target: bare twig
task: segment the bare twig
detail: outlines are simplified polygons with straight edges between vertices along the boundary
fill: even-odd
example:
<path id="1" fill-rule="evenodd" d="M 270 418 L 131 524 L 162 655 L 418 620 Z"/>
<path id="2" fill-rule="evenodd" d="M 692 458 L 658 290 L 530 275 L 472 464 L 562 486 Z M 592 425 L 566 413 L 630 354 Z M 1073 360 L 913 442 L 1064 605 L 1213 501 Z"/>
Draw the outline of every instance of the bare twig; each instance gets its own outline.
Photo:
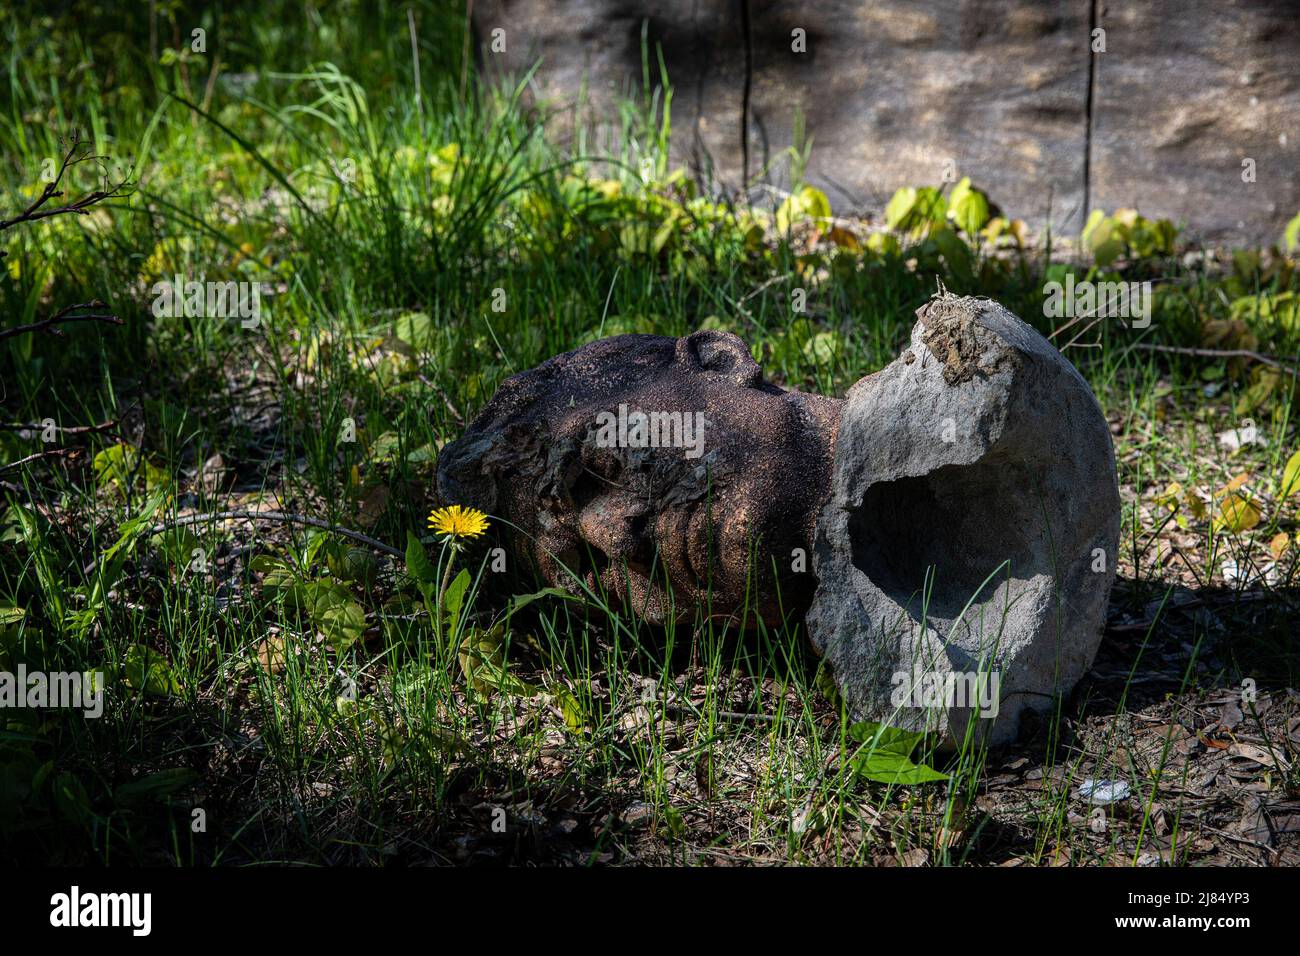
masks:
<path id="1" fill-rule="evenodd" d="M 431 381 L 422 374 L 419 374 L 419 380 L 428 387 L 434 390 L 442 399 L 448 409 L 455 418 L 457 422 L 463 426 L 466 423 L 464 417 L 451 400 L 444 390 Z"/>
<path id="2" fill-rule="evenodd" d="M 215 521 L 235 519 L 239 520 L 266 521 L 305 525 L 330 531 L 359 542 L 381 552 L 400 559 L 406 557 L 403 552 L 367 535 L 317 519 L 292 513 L 247 511 L 228 511 L 222 512 L 192 515 L 165 522 L 147 532 L 151 535 L 173 528 Z"/>
<path id="3" fill-rule="evenodd" d="M 781 716 L 754 712 L 743 712 L 719 710 L 711 715 L 724 722 L 745 723 L 779 723 L 786 719 Z M 697 710 L 674 703 L 665 703 L 664 712 L 666 716 L 681 719 L 701 719 L 704 715 Z"/>
<path id="4" fill-rule="evenodd" d="M 1255 351 L 1238 349 L 1224 350 L 1156 345 L 1143 343 L 1137 343 L 1132 347 L 1140 350 L 1199 357 L 1222 359 L 1231 358 L 1249 358 L 1264 364 L 1293 374 L 1297 371 L 1295 367 L 1286 364 L 1276 357 Z"/>
<path id="5" fill-rule="evenodd" d="M 90 302 L 67 306 L 46 319 L 24 325 L 0 329 L 0 339 L 33 332 L 47 331 L 61 336 L 65 333 L 56 326 L 77 322 L 93 321 L 122 326 L 124 321 L 110 313 L 97 313 L 73 314 L 83 309 L 104 308 L 106 304 L 96 299 Z"/>
<path id="6" fill-rule="evenodd" d="M 26 457 L 4 465 L 0 465 L 0 474 L 40 460 L 57 457 L 66 457 L 79 451 L 81 449 L 59 447 L 33 454 Z"/>
<path id="7" fill-rule="evenodd" d="M 99 161 L 105 158 L 92 153 L 82 152 L 86 144 L 78 137 L 74 136 L 69 143 L 66 153 L 52 182 L 48 183 L 32 203 L 14 218 L 0 221 L 0 233 L 21 223 L 35 221 L 63 214 L 85 215 L 89 207 L 103 200 L 123 195 L 129 184 L 127 179 L 111 186 L 105 177 L 103 189 L 95 190 L 72 202 L 46 209 L 46 203 L 52 199 L 65 195 L 59 187 L 68 169 L 83 162 Z M 0 249 L 0 256 L 5 254 Z"/>
<path id="8" fill-rule="evenodd" d="M 73 435 L 97 433 L 111 430 L 119 425 L 117 418 L 95 425 L 64 427 L 54 425 L 54 430 L 64 435 Z M 40 423 L 0 423 L 0 430 L 19 432 L 26 431 L 39 432 L 44 430 L 45 426 Z"/>

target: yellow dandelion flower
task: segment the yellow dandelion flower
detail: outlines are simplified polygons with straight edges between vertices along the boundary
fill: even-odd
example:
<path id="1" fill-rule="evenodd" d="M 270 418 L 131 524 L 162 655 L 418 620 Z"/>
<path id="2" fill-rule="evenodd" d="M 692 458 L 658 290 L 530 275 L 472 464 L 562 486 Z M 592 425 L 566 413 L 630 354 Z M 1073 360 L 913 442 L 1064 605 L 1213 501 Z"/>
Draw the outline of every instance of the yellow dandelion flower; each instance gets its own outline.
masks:
<path id="1" fill-rule="evenodd" d="M 463 539 L 470 539 L 483 535 L 489 524 L 487 516 L 479 510 L 458 505 L 453 505 L 448 507 L 436 509 L 429 515 L 428 522 L 430 528 L 442 535 L 446 540 Z"/>

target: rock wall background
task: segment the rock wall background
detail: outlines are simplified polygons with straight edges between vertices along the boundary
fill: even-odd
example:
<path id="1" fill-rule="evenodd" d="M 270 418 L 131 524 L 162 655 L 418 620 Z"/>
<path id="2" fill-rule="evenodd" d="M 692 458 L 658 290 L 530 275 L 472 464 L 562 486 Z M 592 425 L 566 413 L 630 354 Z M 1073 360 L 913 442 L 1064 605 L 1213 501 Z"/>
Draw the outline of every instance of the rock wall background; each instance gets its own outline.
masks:
<path id="1" fill-rule="evenodd" d="M 1171 218 L 1205 241 L 1273 242 L 1300 207 L 1300 7 L 1298 0 L 1145 0 L 1138 2 L 998 0 L 825 0 L 815 3 L 743 0 L 477 0 L 473 12 L 482 68 L 491 75 L 519 75 L 541 59 L 529 94 L 560 108 L 553 122 L 571 129 L 576 120 L 608 138 L 617 126 L 613 105 L 621 94 L 642 88 L 642 29 L 652 51 L 660 47 L 673 89 L 672 122 L 675 159 L 733 189 L 742 183 L 746 148 L 750 176 L 771 165 L 766 181 L 779 186 L 788 181 L 788 162 L 780 153 L 791 144 L 798 114 L 814 144 L 806 178 L 828 192 L 837 210 L 879 211 L 896 188 L 968 175 L 1011 215 L 1065 234 L 1076 234 L 1090 208 L 1136 207 L 1146 216 Z M 1104 30 L 1105 52 L 1092 52 L 1093 29 Z M 504 29 L 505 52 L 490 49 L 495 29 Z M 1254 182 L 1242 181 L 1244 159 L 1254 159 Z M 793 31 L 804 30 L 806 50 L 793 51 Z"/>

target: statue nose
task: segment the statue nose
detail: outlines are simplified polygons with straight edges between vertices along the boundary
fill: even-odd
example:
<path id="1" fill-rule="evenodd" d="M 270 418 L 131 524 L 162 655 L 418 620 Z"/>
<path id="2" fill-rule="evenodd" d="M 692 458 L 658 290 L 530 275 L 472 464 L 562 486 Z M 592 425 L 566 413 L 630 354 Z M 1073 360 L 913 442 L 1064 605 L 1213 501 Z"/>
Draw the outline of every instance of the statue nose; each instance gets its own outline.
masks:
<path id="1" fill-rule="evenodd" d="M 585 505 L 579 513 L 578 528 L 583 540 L 600 550 L 614 562 L 626 561 L 645 562 L 649 557 L 653 549 L 647 533 L 650 510 L 646 502 L 628 494 L 612 493 L 599 496 Z"/>

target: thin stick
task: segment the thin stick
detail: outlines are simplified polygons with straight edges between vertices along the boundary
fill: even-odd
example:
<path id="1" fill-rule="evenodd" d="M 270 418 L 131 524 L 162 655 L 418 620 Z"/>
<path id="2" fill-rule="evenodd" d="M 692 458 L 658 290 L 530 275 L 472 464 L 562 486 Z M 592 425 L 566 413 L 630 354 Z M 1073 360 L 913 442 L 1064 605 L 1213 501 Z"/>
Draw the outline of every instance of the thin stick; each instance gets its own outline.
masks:
<path id="1" fill-rule="evenodd" d="M 65 457 L 75 453 L 81 449 L 59 447 L 55 449 L 48 450 L 33 454 L 26 457 L 4 465 L 0 465 L 0 473 L 10 471 L 39 460 L 56 457 Z"/>
<path id="2" fill-rule="evenodd" d="M 95 425 L 66 427 L 54 426 L 54 430 L 65 435 L 96 433 L 110 430 L 118 426 L 118 420 L 114 419 Z M 44 430 L 45 426 L 39 423 L 0 423 L 0 430 L 19 432 L 25 431 L 40 432 Z"/>
<path id="3" fill-rule="evenodd" d="M 459 424 L 464 425 L 465 419 L 446 393 L 439 387 L 422 374 L 418 374 L 418 378 L 423 384 L 437 392 Z"/>
<path id="4" fill-rule="evenodd" d="M 0 329 L 0 339 L 27 333 L 47 330 L 56 335 L 61 336 L 65 334 L 57 325 L 86 321 L 95 321 L 120 326 L 125 324 L 122 319 L 109 313 L 93 313 L 77 315 L 70 314 L 78 310 L 104 307 L 105 303 L 95 300 L 90 302 L 68 306 L 44 320 L 10 328 Z"/>
<path id="5" fill-rule="evenodd" d="M 720 710 L 713 713 L 716 718 L 725 722 L 748 723 L 778 723 L 786 719 L 778 715 L 750 712 L 741 712 Z M 706 715 L 699 711 L 675 703 L 666 703 L 663 708 L 666 716 L 682 719 L 703 719 Z"/>
<path id="6" fill-rule="evenodd" d="M 1249 358 L 1270 366 L 1292 373 L 1296 372 L 1295 368 L 1286 364 L 1275 357 L 1254 351 L 1237 349 L 1227 350 L 1167 346 L 1141 343 L 1137 343 L 1132 347 L 1141 350 L 1208 358 Z"/>
<path id="7" fill-rule="evenodd" d="M 172 528 L 215 521 L 235 519 L 242 520 L 259 520 L 310 526 L 330 531 L 367 545 L 376 550 L 397 558 L 405 558 L 404 552 L 366 535 L 317 519 L 297 514 L 277 512 L 233 511 L 220 512 L 187 516 L 163 523 L 151 529 L 148 533 L 152 535 Z"/>

